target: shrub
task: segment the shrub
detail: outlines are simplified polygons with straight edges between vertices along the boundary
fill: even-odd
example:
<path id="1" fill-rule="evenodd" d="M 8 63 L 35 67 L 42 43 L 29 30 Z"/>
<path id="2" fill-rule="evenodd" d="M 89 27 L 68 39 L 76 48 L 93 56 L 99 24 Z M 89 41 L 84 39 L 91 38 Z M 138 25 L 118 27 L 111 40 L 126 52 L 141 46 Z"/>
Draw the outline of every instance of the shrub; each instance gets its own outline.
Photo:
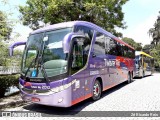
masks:
<path id="1" fill-rule="evenodd" d="M 4 97 L 6 91 L 9 87 L 13 86 L 17 86 L 18 88 L 18 81 L 19 75 L 7 75 L 5 76 L 0 76 L 0 98 Z"/>

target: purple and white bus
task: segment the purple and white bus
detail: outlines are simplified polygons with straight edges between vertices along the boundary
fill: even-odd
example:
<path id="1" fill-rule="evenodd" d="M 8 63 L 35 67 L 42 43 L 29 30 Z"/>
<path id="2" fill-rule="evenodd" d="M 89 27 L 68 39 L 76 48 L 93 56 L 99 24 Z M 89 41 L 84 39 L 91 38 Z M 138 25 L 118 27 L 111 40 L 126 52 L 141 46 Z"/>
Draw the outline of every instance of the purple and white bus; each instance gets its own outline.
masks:
<path id="1" fill-rule="evenodd" d="M 27 42 L 18 42 L 13 44 L 10 48 L 10 54 L 12 55 L 14 47 L 20 45 L 25 44 L 25 49 L 24 49 L 21 67 L 21 75 L 19 79 L 19 84 L 22 100 L 29 101 L 34 103 L 52 106 L 69 107 L 86 99 L 91 97 L 94 101 L 100 99 L 102 91 L 106 90 L 121 83 L 125 81 L 131 82 L 134 75 L 134 64 L 135 52 L 134 48 L 130 46 L 110 33 L 106 31 L 100 27 L 92 23 L 83 21 L 74 21 L 70 22 L 66 22 L 52 25 L 31 32 L 28 38 Z"/>

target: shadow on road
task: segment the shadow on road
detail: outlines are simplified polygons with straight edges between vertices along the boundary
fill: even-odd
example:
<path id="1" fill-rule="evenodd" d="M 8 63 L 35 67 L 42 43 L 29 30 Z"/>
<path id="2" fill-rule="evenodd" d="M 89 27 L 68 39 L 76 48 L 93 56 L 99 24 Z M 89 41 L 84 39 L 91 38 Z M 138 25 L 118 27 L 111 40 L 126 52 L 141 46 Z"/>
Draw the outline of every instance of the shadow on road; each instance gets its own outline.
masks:
<path id="1" fill-rule="evenodd" d="M 134 79 L 143 79 L 144 78 L 154 76 L 152 75 L 147 75 L 142 78 L 143 77 L 134 77 Z"/>
<path id="2" fill-rule="evenodd" d="M 23 107 L 23 109 L 29 110 L 30 111 L 43 113 L 51 116 L 73 116 L 77 115 L 76 116 L 81 113 L 83 109 L 89 105 L 94 103 L 95 102 L 97 101 L 94 101 L 90 98 L 77 104 L 68 108 L 64 108 L 58 107 L 48 106 L 36 104 L 30 104 Z M 112 88 L 110 88 L 110 89 L 103 92 L 101 98 L 106 97 L 107 97 L 107 95 L 111 94 L 127 85 L 127 82 L 123 82 L 125 83 L 122 83 Z M 92 110 L 95 111 L 96 111 L 96 109 Z M 87 112 L 86 113 L 87 115 Z"/>

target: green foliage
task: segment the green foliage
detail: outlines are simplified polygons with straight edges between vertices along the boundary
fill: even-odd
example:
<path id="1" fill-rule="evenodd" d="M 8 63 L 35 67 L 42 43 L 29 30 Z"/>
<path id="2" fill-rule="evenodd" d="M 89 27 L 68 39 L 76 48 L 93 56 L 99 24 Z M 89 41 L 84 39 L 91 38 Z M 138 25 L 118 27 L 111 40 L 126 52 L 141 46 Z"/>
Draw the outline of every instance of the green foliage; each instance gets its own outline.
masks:
<path id="1" fill-rule="evenodd" d="M 144 46 L 142 50 L 143 51 L 148 54 L 150 54 L 150 50 L 153 49 L 153 45 L 149 44 L 148 44 Z"/>
<path id="2" fill-rule="evenodd" d="M 130 45 L 135 48 L 136 51 L 141 51 L 142 50 L 142 46 L 141 43 L 137 43 L 131 38 L 124 37 L 122 40 Z"/>
<path id="3" fill-rule="evenodd" d="M 12 66 L 13 63 L 18 63 L 17 65 L 19 65 L 19 63 L 17 62 L 21 61 L 16 57 L 9 57 L 8 44 L 5 43 L 5 40 L 11 40 L 10 37 L 14 23 L 18 22 L 15 20 L 8 19 L 12 14 L 13 13 L 8 13 L 8 11 L 0 11 L 0 57 L 1 55 L 0 60 L 0 66 L 9 67 L 7 66 Z M 10 87 L 11 86 L 18 86 L 18 79 L 19 75 L 8 75 L 4 76 L 0 76 L 0 98 L 4 96 L 6 89 Z M 1 7 L 3 5 L 5 5 L 3 6 L 8 5 L 8 0 L 1 0 L 0 3 Z M 21 55 L 19 51 L 14 51 L 17 53 L 15 54 L 19 54 Z"/>
<path id="4" fill-rule="evenodd" d="M 12 66 L 13 63 L 16 63 L 16 65 L 20 65 L 19 62 L 20 64 L 20 59 L 19 59 L 16 57 L 9 57 L 8 52 L 8 45 L 7 45 L 2 42 L 0 42 L 0 57 L 1 55 L 0 60 L 0 66 L 6 66 L 4 67 Z M 4 76 L 0 76 L 0 98 L 4 96 L 6 89 L 10 87 L 11 86 L 18 86 L 18 79 L 19 75 L 8 75 Z M 23 53 L 19 51 L 14 52 L 19 55 L 20 55 Z"/>
<path id="5" fill-rule="evenodd" d="M 10 63 L 10 66 L 14 66 L 14 65 L 19 67 L 20 69 L 21 62 L 23 51 L 19 50 L 14 50 L 14 56 L 12 57 L 9 56 L 8 62 Z"/>
<path id="6" fill-rule="evenodd" d="M 154 27 L 149 29 L 149 35 L 151 36 L 153 40 L 151 42 L 149 50 L 149 53 L 154 57 L 155 61 L 155 67 L 160 68 L 160 14 L 157 18 L 157 19 L 154 24 Z"/>
<path id="7" fill-rule="evenodd" d="M 1 11 L 0 12 L 0 42 L 1 40 L 5 40 L 9 39 L 12 31 L 12 29 L 9 23 L 8 23 L 6 14 Z"/>
<path id="8" fill-rule="evenodd" d="M 17 86 L 18 88 L 18 81 L 19 75 L 8 75 L 6 76 L 0 76 L 0 99 L 2 96 L 3 98 L 6 90 L 6 89 L 10 87 L 11 86 Z"/>
<path id="9" fill-rule="evenodd" d="M 151 49 L 150 48 L 150 52 L 151 56 L 153 56 L 155 60 L 155 67 L 160 67 L 160 44 L 157 45 L 157 46 Z"/>
<path id="10" fill-rule="evenodd" d="M 24 25 L 29 25 L 30 28 L 35 29 L 40 28 L 40 23 L 43 23 L 48 24 L 46 23 L 53 24 L 58 23 L 66 21 L 82 20 L 91 22 L 96 24 L 100 26 L 114 34 L 118 36 L 120 36 L 123 34 L 116 32 L 115 27 L 126 28 L 124 21 L 123 23 L 124 14 L 122 11 L 122 5 L 123 5 L 129 0 L 99 0 L 95 1 L 91 0 L 27 0 L 26 5 L 27 6 L 19 6 L 19 10 L 21 14 L 21 21 L 22 19 Z"/>
<path id="11" fill-rule="evenodd" d="M 0 56 L 3 56 L 1 57 L 0 58 L 0 66 L 5 66 L 5 67 L 9 66 L 13 66 L 13 64 L 16 64 L 16 66 L 20 66 L 21 59 L 22 55 L 23 52 L 19 50 L 15 50 L 14 52 L 14 56 L 12 57 L 9 56 L 9 49 L 8 51 L 9 46 L 3 42 L 0 42 Z"/>
<path id="12" fill-rule="evenodd" d="M 160 14 L 154 24 L 154 28 L 150 28 L 149 31 L 149 35 L 152 36 L 153 40 L 151 43 L 152 44 L 156 46 L 159 44 L 160 44 Z M 160 13 L 160 12 L 159 11 L 159 13 Z"/>
<path id="13" fill-rule="evenodd" d="M 1 57 L 0 58 L 0 66 L 7 66 L 7 62 L 8 52 L 8 48 L 7 50 L 8 46 L 2 42 L 0 42 L 0 56 L 3 56 Z"/>

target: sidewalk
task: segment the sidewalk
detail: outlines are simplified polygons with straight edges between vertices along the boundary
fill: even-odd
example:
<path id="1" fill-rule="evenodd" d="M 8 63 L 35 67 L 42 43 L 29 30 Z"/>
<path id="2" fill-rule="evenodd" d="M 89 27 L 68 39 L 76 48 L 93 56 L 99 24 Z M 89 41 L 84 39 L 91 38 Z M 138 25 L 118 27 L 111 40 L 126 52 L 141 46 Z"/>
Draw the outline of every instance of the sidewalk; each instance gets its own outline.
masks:
<path id="1" fill-rule="evenodd" d="M 25 103 L 27 103 L 23 101 L 20 96 L 19 92 L 17 92 L 15 93 L 10 96 L 4 97 L 5 98 L 0 98 L 0 111 L 4 110 L 3 109 L 11 107 L 15 107 L 23 105 Z"/>

